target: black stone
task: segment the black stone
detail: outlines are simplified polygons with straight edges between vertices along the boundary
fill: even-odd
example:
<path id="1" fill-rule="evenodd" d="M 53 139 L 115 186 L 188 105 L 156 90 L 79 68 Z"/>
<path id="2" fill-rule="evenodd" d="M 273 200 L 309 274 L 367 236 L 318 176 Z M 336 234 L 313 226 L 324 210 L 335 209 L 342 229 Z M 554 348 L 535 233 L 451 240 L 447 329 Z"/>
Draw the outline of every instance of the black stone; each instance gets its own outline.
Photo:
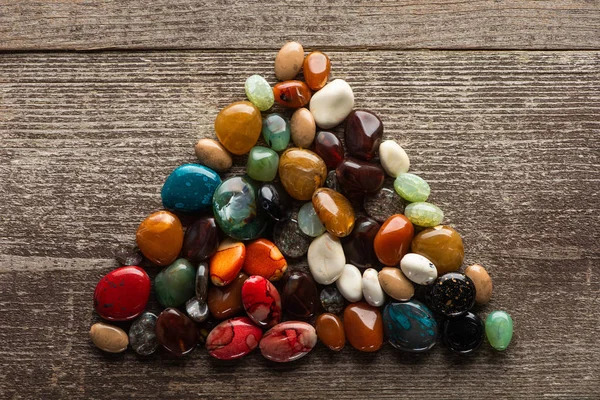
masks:
<path id="1" fill-rule="evenodd" d="M 463 315 L 471 309 L 475 303 L 476 291 L 473 281 L 465 275 L 460 273 L 452 272 L 440 277 L 434 282 L 428 295 L 428 303 L 435 312 L 451 318 L 455 318 Z"/>
<path id="2" fill-rule="evenodd" d="M 446 320 L 443 325 L 443 342 L 448 348 L 455 352 L 463 354 L 467 354 L 472 352 L 479 348 L 483 341 L 485 332 L 483 321 L 475 314 L 469 312 L 459 318 Z"/>

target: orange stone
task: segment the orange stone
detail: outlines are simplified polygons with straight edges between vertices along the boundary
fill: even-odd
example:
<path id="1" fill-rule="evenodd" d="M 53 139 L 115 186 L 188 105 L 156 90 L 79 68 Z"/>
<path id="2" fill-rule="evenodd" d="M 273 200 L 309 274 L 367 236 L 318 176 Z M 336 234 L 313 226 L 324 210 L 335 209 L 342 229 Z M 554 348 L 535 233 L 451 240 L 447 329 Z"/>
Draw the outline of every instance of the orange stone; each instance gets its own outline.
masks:
<path id="1" fill-rule="evenodd" d="M 262 127 L 262 119 L 260 111 L 255 105 L 248 101 L 239 101 L 231 104 L 222 109 L 217 116 L 214 126 L 217 138 L 224 147 L 233 154 L 240 155 L 247 154 L 256 143 L 261 133 Z"/>
<path id="2" fill-rule="evenodd" d="M 360 351 L 367 352 L 374 352 L 380 349 L 383 344 L 383 325 L 382 316 L 378 308 L 370 305 L 365 302 L 359 302 L 348 305 L 344 311 L 344 328 L 346 337 L 352 346 Z"/>
<path id="3" fill-rule="evenodd" d="M 412 252 L 423 256 L 430 260 L 436 267 L 439 276 L 449 272 L 458 271 L 463 262 L 464 254 L 464 248 L 462 239 L 459 233 L 451 227 L 446 225 L 440 225 L 426 229 L 417 234 L 412 241 Z"/>
<path id="4" fill-rule="evenodd" d="M 236 278 L 228 286 L 211 286 L 208 291 L 207 298 L 207 305 L 212 316 L 218 319 L 225 319 L 230 318 L 243 312 L 244 311 L 242 299 L 242 287 L 244 282 L 249 278 L 244 272 L 240 272 Z"/>
<path id="5" fill-rule="evenodd" d="M 355 216 L 353 208 L 348 199 L 338 192 L 328 188 L 319 188 L 314 193 L 312 197 L 312 203 L 317 215 L 329 233 L 338 237 L 344 237 L 350 234 L 353 229 L 355 221 Z"/>
<path id="6" fill-rule="evenodd" d="M 374 250 L 377 257 L 382 264 L 389 266 L 397 266 L 404 255 L 409 252 L 414 233 L 414 226 L 403 214 L 396 214 L 389 217 L 383 224 L 374 239 Z"/>
<path id="7" fill-rule="evenodd" d="M 217 286 L 225 286 L 232 282 L 238 275 L 244 264 L 246 253 L 245 245 L 241 242 L 237 242 L 232 239 L 227 238 L 220 244 L 216 253 L 210 258 L 209 271 L 212 283 Z"/>
<path id="8" fill-rule="evenodd" d="M 311 200 L 314 192 L 323 185 L 327 176 L 327 169 L 323 160 L 315 153 L 309 150 L 297 148 L 290 148 L 281 155 L 279 165 L 279 174 L 280 180 L 285 189 L 293 198 L 304 201 Z"/>
<path id="9" fill-rule="evenodd" d="M 246 256 L 243 269 L 248 275 L 259 275 L 271 281 L 276 281 L 280 279 L 287 269 L 287 262 L 282 254 L 275 244 L 268 240 L 261 238 L 249 243 L 246 247 Z"/>
<path id="10" fill-rule="evenodd" d="M 339 351 L 343 349 L 346 340 L 342 321 L 337 315 L 330 313 L 324 313 L 317 318 L 315 323 L 317 335 L 319 339 L 325 345 L 332 350 Z"/>
<path id="11" fill-rule="evenodd" d="M 319 90 L 326 85 L 330 73 L 331 65 L 329 57 L 320 51 L 314 51 L 309 53 L 304 60 L 303 67 L 304 78 L 308 86 L 315 91 Z"/>
<path id="12" fill-rule="evenodd" d="M 182 247 L 184 234 L 181 222 L 175 214 L 167 211 L 158 211 L 147 217 L 139 226 L 136 233 L 136 239 L 138 247 L 145 257 L 152 263 L 163 266 L 171 264 L 178 256 Z"/>
<path id="13" fill-rule="evenodd" d="M 278 83 L 273 87 L 273 93 L 276 102 L 286 107 L 293 108 L 299 108 L 309 104 L 311 97 L 311 92 L 306 83 L 296 80 L 291 80 Z"/>

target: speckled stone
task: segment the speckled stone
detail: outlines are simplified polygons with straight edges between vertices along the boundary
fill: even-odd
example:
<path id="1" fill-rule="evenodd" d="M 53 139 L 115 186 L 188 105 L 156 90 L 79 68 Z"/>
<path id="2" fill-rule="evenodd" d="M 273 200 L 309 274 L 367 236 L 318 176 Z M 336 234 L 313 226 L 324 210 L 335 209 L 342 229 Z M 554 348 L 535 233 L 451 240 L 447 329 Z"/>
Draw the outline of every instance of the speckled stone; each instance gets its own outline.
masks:
<path id="1" fill-rule="evenodd" d="M 295 258 L 301 257 L 307 254 L 311 242 L 311 238 L 303 233 L 298 227 L 297 216 L 284 221 L 279 221 L 275 226 L 273 230 L 273 240 L 275 244 L 286 257 Z"/>
<path id="2" fill-rule="evenodd" d="M 476 293 L 475 285 L 471 279 L 465 275 L 460 273 L 452 272 L 439 277 L 433 284 L 431 290 L 428 294 L 428 299 L 434 311 L 447 317 L 453 318 L 463 315 L 471 309 L 475 303 Z"/>
<path id="3" fill-rule="evenodd" d="M 128 337 L 129 335 L 129 342 L 132 348 L 137 354 L 145 356 L 153 354 L 155 352 L 159 345 L 155 332 L 157 317 L 155 314 L 149 312 L 145 312 L 133 322 L 129 330 Z"/>
<path id="4" fill-rule="evenodd" d="M 337 314 L 341 313 L 343 310 L 345 305 L 345 301 L 343 296 L 335 286 L 328 286 L 322 289 L 320 294 L 320 298 L 321 304 L 324 310 L 330 313 Z"/>
<path id="5" fill-rule="evenodd" d="M 115 258 L 121 266 L 139 266 L 143 260 L 143 256 L 140 250 L 135 246 L 122 246 L 118 248 L 115 254 Z"/>
<path id="6" fill-rule="evenodd" d="M 385 222 L 388 217 L 395 214 L 402 214 L 404 211 L 404 201 L 392 190 L 387 188 L 383 188 L 372 195 L 365 196 L 363 205 L 366 213 L 372 218 L 381 223 Z"/>
<path id="7" fill-rule="evenodd" d="M 338 180 L 337 179 L 336 172 L 337 171 L 333 170 L 328 172 L 327 177 L 325 183 L 326 187 L 339 192 L 341 191 L 341 187 Z"/>

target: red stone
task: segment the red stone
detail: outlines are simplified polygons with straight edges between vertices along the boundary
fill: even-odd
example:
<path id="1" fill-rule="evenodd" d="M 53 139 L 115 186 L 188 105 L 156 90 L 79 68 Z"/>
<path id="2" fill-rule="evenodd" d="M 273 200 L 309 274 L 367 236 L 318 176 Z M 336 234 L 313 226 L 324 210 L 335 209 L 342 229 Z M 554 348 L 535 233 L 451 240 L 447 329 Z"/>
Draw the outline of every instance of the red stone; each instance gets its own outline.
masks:
<path id="1" fill-rule="evenodd" d="M 369 160 L 373 159 L 377 154 L 383 135 L 383 124 L 379 117 L 369 111 L 361 110 L 353 110 L 348 117 L 345 130 L 346 147 L 349 154 L 360 159 Z"/>
<path id="2" fill-rule="evenodd" d="M 272 283 L 262 276 L 254 275 L 246 280 L 242 287 L 242 302 L 245 310 L 254 323 L 262 327 L 272 327 L 281 321 L 282 312 L 280 294 Z"/>
<path id="3" fill-rule="evenodd" d="M 299 108 L 309 104 L 311 97 L 311 92 L 306 83 L 296 80 L 289 80 L 291 81 L 278 82 L 273 88 L 273 90 L 275 101 L 284 106 L 292 108 Z"/>
<path id="4" fill-rule="evenodd" d="M 383 169 L 380 165 L 352 158 L 346 158 L 336 167 L 336 176 L 345 194 L 349 197 L 361 197 L 367 194 L 375 193 L 380 190 L 383 185 L 385 178 L 385 173 Z"/>
<path id="5" fill-rule="evenodd" d="M 265 333 L 260 343 L 260 349 L 263 356 L 271 361 L 280 362 L 287 362 L 296 360 L 302 357 L 312 350 L 316 344 L 317 340 L 317 336 L 315 328 L 308 323 L 297 321 L 288 321 L 276 325 Z"/>
<path id="6" fill-rule="evenodd" d="M 345 154 L 343 145 L 338 137 L 334 133 L 326 131 L 320 131 L 315 138 L 315 151 L 324 161 L 328 169 L 334 169 L 343 161 Z"/>
<path id="7" fill-rule="evenodd" d="M 151 285 L 150 279 L 146 272 L 141 268 L 137 266 L 125 266 L 114 270 L 103 277 L 97 284 L 94 294 L 94 306 L 97 313 L 103 318 L 110 321 L 125 321 L 133 319 L 140 315 L 145 309 L 149 296 Z"/>
<path id="8" fill-rule="evenodd" d="M 247 317 L 239 317 L 224 321 L 215 327 L 209 334 L 206 340 L 206 346 L 210 355 L 218 359 L 225 360 L 233 360 L 244 356 L 248 354 L 257 347 L 262 337 L 262 330 L 253 324 L 251 320 Z"/>

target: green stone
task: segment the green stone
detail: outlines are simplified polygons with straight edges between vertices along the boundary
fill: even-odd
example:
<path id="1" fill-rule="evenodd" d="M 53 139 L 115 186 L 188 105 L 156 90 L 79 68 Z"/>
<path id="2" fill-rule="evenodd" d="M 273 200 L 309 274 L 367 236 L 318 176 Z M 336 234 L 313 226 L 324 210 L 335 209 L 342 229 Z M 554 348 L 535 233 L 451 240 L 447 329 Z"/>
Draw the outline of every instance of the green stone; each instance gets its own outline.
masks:
<path id="1" fill-rule="evenodd" d="M 394 189 L 402 198 L 410 202 L 425 202 L 428 198 L 430 194 L 430 188 L 427 182 L 417 175 L 410 173 L 402 173 L 394 180 Z"/>
<path id="2" fill-rule="evenodd" d="M 274 150 L 261 146 L 255 146 L 250 150 L 247 162 L 247 173 L 249 177 L 258 181 L 268 182 L 274 180 L 277 174 L 279 162 L 279 156 Z"/>
<path id="3" fill-rule="evenodd" d="M 188 260 L 181 258 L 176 260 L 171 264 L 162 270 L 156 277 L 154 282 L 157 300 L 163 307 L 178 307 L 182 305 L 188 300 L 195 295 L 195 289 L 196 269 Z"/>
<path id="4" fill-rule="evenodd" d="M 511 341 L 513 333 L 513 321 L 509 314 L 503 311 L 494 311 L 486 317 L 485 328 L 486 334 L 489 344 L 495 349 L 501 351 L 505 350 L 507 348 Z"/>
<path id="5" fill-rule="evenodd" d="M 290 123 L 288 119 L 277 113 L 273 113 L 266 116 L 263 120 L 262 129 L 263 137 L 266 143 L 275 151 L 282 151 L 288 146 L 290 139 Z"/>
<path id="6" fill-rule="evenodd" d="M 406 206 L 404 212 L 405 216 L 415 225 L 423 227 L 433 227 L 439 225 L 442 221 L 444 217 L 443 211 L 439 207 L 427 202 L 414 202 Z"/>
<path id="7" fill-rule="evenodd" d="M 261 75 L 252 75 L 245 81 L 245 90 L 247 98 L 261 111 L 265 111 L 271 108 L 274 103 L 274 97 L 272 88 L 266 80 Z"/>
<path id="8" fill-rule="evenodd" d="M 319 236 L 324 233 L 326 229 L 317 215 L 312 202 L 308 202 L 301 207 L 298 213 L 298 225 L 301 231 L 305 234 L 311 237 L 315 237 Z"/>

